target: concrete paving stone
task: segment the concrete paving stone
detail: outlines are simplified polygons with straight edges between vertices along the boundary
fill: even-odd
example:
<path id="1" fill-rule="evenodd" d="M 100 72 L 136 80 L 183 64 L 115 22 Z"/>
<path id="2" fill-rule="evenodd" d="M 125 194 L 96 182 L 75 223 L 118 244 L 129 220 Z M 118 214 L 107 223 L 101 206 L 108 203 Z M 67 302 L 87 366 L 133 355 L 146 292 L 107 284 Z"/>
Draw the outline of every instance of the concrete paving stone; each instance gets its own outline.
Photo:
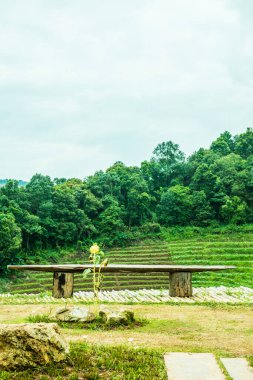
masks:
<path id="1" fill-rule="evenodd" d="M 205 353 L 178 353 L 169 353 L 164 356 L 167 373 L 169 380 L 226 380 L 220 369 L 213 354 Z"/>
<path id="2" fill-rule="evenodd" d="M 249 366 L 248 362 L 246 359 L 242 358 L 221 358 L 221 360 L 226 369 L 228 373 L 232 378 L 234 380 L 253 380 L 253 368 Z"/>

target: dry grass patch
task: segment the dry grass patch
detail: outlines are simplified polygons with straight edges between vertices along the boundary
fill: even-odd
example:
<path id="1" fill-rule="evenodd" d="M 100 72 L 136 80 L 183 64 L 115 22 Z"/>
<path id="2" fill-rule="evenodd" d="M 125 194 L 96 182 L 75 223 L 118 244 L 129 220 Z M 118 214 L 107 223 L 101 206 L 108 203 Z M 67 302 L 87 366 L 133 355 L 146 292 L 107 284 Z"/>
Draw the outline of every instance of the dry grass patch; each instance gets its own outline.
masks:
<path id="1" fill-rule="evenodd" d="M 97 344 L 114 345 L 119 345 L 126 344 L 132 346 L 151 348 L 159 348 L 165 351 L 196 351 L 220 353 L 226 355 L 247 356 L 252 355 L 253 349 L 253 331 L 252 327 L 253 313 L 253 307 L 221 305 L 214 306 L 178 305 L 131 305 L 127 307 L 132 310 L 138 318 L 147 318 L 149 321 L 148 325 L 137 327 L 131 330 L 98 331 L 88 330 L 63 328 L 63 333 L 69 341 L 82 342 L 84 341 Z M 40 314 L 51 313 L 53 314 L 58 305 L 7 305 L 1 306 L 0 319 L 0 323 L 11 323 L 24 322 L 27 317 L 32 314 Z M 106 305 L 110 308 L 119 309 L 123 305 Z"/>

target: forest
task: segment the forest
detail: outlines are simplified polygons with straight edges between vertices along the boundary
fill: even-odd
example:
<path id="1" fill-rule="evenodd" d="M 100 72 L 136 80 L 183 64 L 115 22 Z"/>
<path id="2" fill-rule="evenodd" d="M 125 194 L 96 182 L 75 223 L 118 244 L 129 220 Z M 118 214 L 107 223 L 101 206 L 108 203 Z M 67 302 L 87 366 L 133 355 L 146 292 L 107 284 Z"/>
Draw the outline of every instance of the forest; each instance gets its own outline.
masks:
<path id="1" fill-rule="evenodd" d="M 142 231 L 143 234 L 158 233 L 163 226 L 210 226 L 253 223 L 253 128 L 248 128 L 244 133 L 234 136 L 226 130 L 213 142 L 209 149 L 200 148 L 187 159 L 177 144 L 171 141 L 163 142 L 156 147 L 150 160 L 142 162 L 139 166 L 127 166 L 120 162 L 115 163 L 105 171 L 99 171 L 83 180 L 75 178 L 59 178 L 51 179 L 48 175 L 35 174 L 25 186 L 20 186 L 19 181 L 10 179 L 0 189 L 0 274 L 4 275 L 7 264 L 19 261 L 30 251 L 74 245 L 81 246 L 86 242 L 101 241 L 105 244 L 116 244 L 128 239 L 133 231 Z"/>

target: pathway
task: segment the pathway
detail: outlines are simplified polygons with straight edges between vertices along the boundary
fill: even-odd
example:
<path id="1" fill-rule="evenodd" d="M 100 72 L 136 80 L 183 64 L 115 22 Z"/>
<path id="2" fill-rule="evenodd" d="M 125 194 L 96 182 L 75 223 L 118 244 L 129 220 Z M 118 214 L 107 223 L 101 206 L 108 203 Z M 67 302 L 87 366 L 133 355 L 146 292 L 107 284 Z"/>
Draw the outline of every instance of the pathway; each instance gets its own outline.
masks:
<path id="1" fill-rule="evenodd" d="M 221 287 L 198 288 L 193 288 L 193 296 L 189 298 L 171 297 L 169 294 L 169 290 L 165 289 L 157 290 L 158 289 L 122 290 L 118 290 L 104 291 L 100 292 L 99 297 L 101 302 L 116 303 L 164 303 L 168 302 L 175 303 L 204 303 L 208 302 L 223 303 L 253 303 L 253 289 L 243 287 L 231 288 L 220 286 Z M 9 303 L 21 304 L 28 303 L 65 303 L 68 299 L 58 299 L 54 298 L 50 295 L 36 294 L 21 294 L 17 295 L 7 294 L 0 294 L 0 304 Z M 93 299 L 93 292 L 89 291 L 78 291 L 80 292 L 75 292 L 71 301 L 75 303 L 91 302 Z"/>
<path id="2" fill-rule="evenodd" d="M 166 368 L 167 370 L 168 380 L 225 380 L 225 376 L 222 372 L 213 354 L 207 353 L 183 353 L 169 353 L 164 356 Z M 250 367 L 246 359 L 238 358 L 221 358 L 221 361 L 230 377 L 234 380 L 253 380 L 253 368 Z"/>

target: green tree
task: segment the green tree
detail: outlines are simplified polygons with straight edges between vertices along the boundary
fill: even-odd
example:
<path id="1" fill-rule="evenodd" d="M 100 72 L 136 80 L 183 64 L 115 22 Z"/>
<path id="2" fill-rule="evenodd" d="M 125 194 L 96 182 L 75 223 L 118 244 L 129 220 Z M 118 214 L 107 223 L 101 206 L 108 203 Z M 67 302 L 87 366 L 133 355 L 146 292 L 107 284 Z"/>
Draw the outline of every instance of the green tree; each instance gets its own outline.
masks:
<path id="1" fill-rule="evenodd" d="M 42 204 L 52 199 L 53 187 L 53 183 L 50 178 L 49 176 L 44 176 L 40 174 L 35 174 L 27 185 L 25 189 L 30 205 L 30 210 L 33 214 L 37 215 Z"/>
<path id="2" fill-rule="evenodd" d="M 138 226 L 143 224 L 152 218 L 151 206 L 153 200 L 152 196 L 145 191 L 141 191 L 137 188 L 136 187 L 132 189 L 131 189 L 128 194 L 127 211 L 127 221 L 128 227 L 129 227 L 133 225 Z"/>
<path id="3" fill-rule="evenodd" d="M 228 155 L 220 158 L 214 163 L 214 164 L 210 166 L 210 170 L 213 174 L 219 178 L 225 191 L 226 195 L 233 195 L 244 196 L 247 179 L 246 165 L 246 161 L 242 159 L 239 155 L 232 153 Z"/>
<path id="4" fill-rule="evenodd" d="M 178 185 L 170 188 L 162 195 L 160 203 L 157 208 L 157 213 L 158 219 L 161 223 L 165 225 L 185 225 L 190 224 L 192 208 L 192 199 L 189 188 L 182 186 Z"/>
<path id="5" fill-rule="evenodd" d="M 191 207 L 192 205 L 191 222 L 194 225 L 201 226 L 205 226 L 209 225 L 214 218 L 214 212 L 210 204 L 204 191 L 202 190 L 200 191 L 194 191 L 192 194 Z"/>
<path id="6" fill-rule="evenodd" d="M 191 190 L 199 191 L 203 190 L 209 199 L 211 199 L 215 193 L 218 177 L 216 173 L 216 172 L 211 170 L 211 166 L 206 163 L 200 163 L 198 167 L 196 169 L 191 181 L 190 186 Z"/>
<path id="7" fill-rule="evenodd" d="M 216 153 L 222 156 L 225 156 L 233 152 L 234 150 L 234 140 L 230 132 L 226 131 L 220 135 L 213 143 L 212 141 L 211 147 L 210 149 Z"/>
<path id="8" fill-rule="evenodd" d="M 160 165 L 158 166 L 159 170 L 160 186 L 169 186 L 170 182 L 173 178 L 173 174 L 179 164 L 183 163 L 185 157 L 183 152 L 179 149 L 179 145 L 174 143 L 171 141 L 166 141 L 168 142 L 163 142 L 156 147 L 153 152 L 153 157 L 152 159 Z"/>
<path id="9" fill-rule="evenodd" d="M 1 189 L 1 193 L 6 196 L 9 200 L 15 200 L 19 199 L 20 190 L 19 188 L 18 181 L 16 180 L 8 180 L 5 185 Z"/>
<path id="10" fill-rule="evenodd" d="M 246 164 L 246 170 L 248 174 L 247 177 L 246 188 L 245 201 L 247 202 L 248 206 L 248 212 L 247 221 L 251 223 L 253 222 L 253 156 L 251 156 L 247 159 Z"/>
<path id="11" fill-rule="evenodd" d="M 238 224 L 245 223 L 247 220 L 246 215 L 247 217 L 247 204 L 243 201 L 237 196 L 231 196 L 233 197 L 226 196 L 225 199 L 225 203 L 221 208 L 221 214 L 223 218 L 223 220 L 227 223 Z"/>
<path id="12" fill-rule="evenodd" d="M 82 234 L 84 230 L 84 221 L 86 221 L 85 215 L 83 210 L 78 209 L 74 195 L 71 189 L 67 188 L 63 185 L 57 185 L 54 190 L 52 198 L 53 205 L 52 214 L 52 218 L 55 224 L 55 229 L 52 236 L 56 243 L 57 244 L 63 245 L 67 243 L 71 243 L 76 242 L 82 238 Z"/>
<path id="13" fill-rule="evenodd" d="M 6 271 L 6 266 L 15 262 L 17 252 L 21 246 L 22 239 L 21 236 L 21 231 L 15 222 L 15 218 L 12 214 L 8 214 L 0 213 L 0 273 L 5 275 Z"/>
<path id="14" fill-rule="evenodd" d="M 235 153 L 239 154 L 242 158 L 246 159 L 253 155 L 253 129 L 251 128 L 247 128 L 246 132 L 239 135 L 235 136 Z"/>
<path id="15" fill-rule="evenodd" d="M 174 143 L 171 141 L 166 141 L 168 142 L 163 142 L 157 145 L 153 152 L 154 156 L 154 158 L 160 162 L 165 164 L 165 167 L 169 168 L 172 165 L 178 162 L 180 162 L 184 161 L 184 153 L 179 149 L 179 145 Z"/>
<path id="16" fill-rule="evenodd" d="M 79 209 L 83 210 L 88 217 L 92 219 L 95 219 L 101 211 L 102 209 L 102 201 L 95 196 L 88 188 L 86 183 L 74 178 L 75 179 L 66 180 L 64 184 L 64 185 L 61 186 L 62 189 L 66 189 L 74 196 L 77 207 Z"/>
<path id="17" fill-rule="evenodd" d="M 99 216 L 97 224 L 97 228 L 99 232 L 103 235 L 114 236 L 119 232 L 123 231 L 125 227 L 123 221 L 124 212 L 117 202 L 117 200 L 110 196 L 106 196 L 104 199 L 105 208 L 104 210 Z"/>
<path id="18" fill-rule="evenodd" d="M 40 238 L 43 232 L 43 230 L 40 224 L 40 218 L 37 216 L 30 213 L 26 210 L 20 207 L 18 203 L 14 201 L 10 201 L 8 209 L 14 216 L 17 224 L 21 230 L 22 234 L 22 243 L 23 247 L 29 250 L 34 243 L 37 238 Z"/>

